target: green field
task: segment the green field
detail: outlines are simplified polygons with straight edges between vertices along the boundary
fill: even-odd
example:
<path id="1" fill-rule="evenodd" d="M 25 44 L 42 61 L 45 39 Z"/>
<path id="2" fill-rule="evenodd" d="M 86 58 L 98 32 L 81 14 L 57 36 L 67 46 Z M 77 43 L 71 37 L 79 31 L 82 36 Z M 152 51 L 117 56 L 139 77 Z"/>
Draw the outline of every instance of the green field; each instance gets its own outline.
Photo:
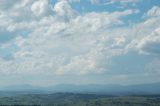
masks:
<path id="1" fill-rule="evenodd" d="M 65 93 L 56 93 L 54 94 L 32 94 L 10 97 L 1 97 L 0 100 L 0 105 L 15 105 L 13 106 L 20 105 L 26 105 L 51 106 L 160 106 L 160 96 L 153 95 L 151 96 L 119 96 L 119 97 L 103 95 L 87 94 L 83 94 Z"/>

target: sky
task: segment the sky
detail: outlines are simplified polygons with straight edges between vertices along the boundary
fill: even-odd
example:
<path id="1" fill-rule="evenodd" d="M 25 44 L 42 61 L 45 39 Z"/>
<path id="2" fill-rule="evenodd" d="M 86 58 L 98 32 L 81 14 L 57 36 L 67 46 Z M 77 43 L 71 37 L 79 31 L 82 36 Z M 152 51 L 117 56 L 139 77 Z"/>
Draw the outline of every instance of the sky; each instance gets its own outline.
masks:
<path id="1" fill-rule="evenodd" d="M 160 0 L 0 0 L 0 86 L 17 85 L 26 84 L 38 86 L 50 86 L 58 84 L 120 84 L 127 85 L 160 82 L 160 6 Z"/>

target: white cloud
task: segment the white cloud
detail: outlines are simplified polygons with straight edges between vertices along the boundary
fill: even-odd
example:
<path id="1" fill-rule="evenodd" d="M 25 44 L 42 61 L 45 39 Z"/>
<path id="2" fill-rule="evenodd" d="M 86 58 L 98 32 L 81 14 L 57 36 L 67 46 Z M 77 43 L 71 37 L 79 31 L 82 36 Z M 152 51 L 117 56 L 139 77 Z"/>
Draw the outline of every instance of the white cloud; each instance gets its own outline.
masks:
<path id="1" fill-rule="evenodd" d="M 159 47 L 158 49 L 159 43 L 159 36 L 160 38 L 159 30 L 160 26 L 159 22 L 160 20 L 160 16 L 158 14 L 158 10 L 154 11 L 155 10 L 155 6 L 149 10 L 148 11 L 145 15 L 145 17 L 147 13 L 148 17 L 146 17 L 145 21 L 138 24 L 134 26 L 133 31 L 132 29 L 133 36 L 133 40 L 132 38 L 131 43 L 128 44 L 127 48 L 130 48 L 138 50 L 140 53 L 149 54 L 158 54 L 159 52 Z M 156 8 L 158 8 L 157 6 Z"/>
<path id="2" fill-rule="evenodd" d="M 96 74 L 103 73 L 107 71 L 112 57 L 124 54 L 130 50 L 130 48 L 135 49 L 146 51 L 148 52 L 148 50 L 143 48 L 155 42 L 159 42 L 159 37 L 156 37 L 154 34 L 159 32 L 158 28 L 159 24 L 158 22 L 159 18 L 155 17 L 150 18 L 143 22 L 129 27 L 121 28 L 117 26 L 125 24 L 122 18 L 129 15 L 138 13 L 138 10 L 130 9 L 122 11 L 108 12 L 90 12 L 82 14 L 79 14 L 74 10 L 70 6 L 69 2 L 78 2 L 73 0 L 68 2 L 63 0 L 58 1 L 53 8 L 49 7 L 48 1 L 44 0 L 44 1 L 40 0 L 36 1 L 32 0 L 32 1 L 19 4 L 20 5 L 13 6 L 14 8 L 9 10 L 9 12 L 4 11 L 0 16 L 1 26 L 12 32 L 16 31 L 22 33 L 16 33 L 15 39 L 13 39 L 6 45 L 12 45 L 16 46 L 17 50 L 12 54 L 13 59 L 10 60 L 0 59 L 0 72 L 4 73 L 13 74 L 32 74 L 40 73 L 57 75 L 75 75 Z M 150 35 L 152 31 L 151 37 L 145 37 L 146 34 Z M 126 2 L 134 2 L 133 0 L 125 1 Z M 5 47 L 6 44 L 1 44 Z"/>
<path id="3" fill-rule="evenodd" d="M 31 9 L 34 14 L 38 16 L 39 15 L 46 15 L 51 13 L 51 10 L 49 6 L 48 0 L 40 0 L 36 1 L 32 4 Z"/>
<path id="4" fill-rule="evenodd" d="M 160 16 L 160 7 L 156 6 L 152 7 L 147 13 L 147 16 L 151 17 Z"/>
<path id="5" fill-rule="evenodd" d="M 59 18 L 62 18 L 60 17 L 65 18 L 63 19 L 68 19 L 72 18 L 76 16 L 76 12 L 72 9 L 69 3 L 70 2 L 68 2 L 65 0 L 60 0 L 62 1 L 57 2 L 54 7 L 53 9 L 56 13 L 59 17 L 60 16 Z"/>
<path id="6" fill-rule="evenodd" d="M 137 48 L 141 50 L 143 52 L 150 53 L 159 54 L 160 52 L 160 47 L 159 49 L 160 45 L 160 28 L 156 28 L 158 29 L 154 29 L 156 30 L 152 32 L 152 34 L 145 37 L 138 43 Z"/>
<path id="7" fill-rule="evenodd" d="M 45 15 L 43 14 L 49 11 L 44 7 L 48 4 L 42 4 L 46 1 L 37 1 L 30 4 L 37 8 L 32 8 L 35 14 L 40 15 L 42 14 L 46 17 L 42 17 L 37 20 L 33 16 L 32 21 L 12 22 L 12 25 L 8 25 L 8 30 L 13 31 L 20 31 L 27 30 L 32 32 L 26 37 L 21 37 L 19 36 L 15 39 L 10 42 L 10 45 L 15 45 L 18 49 L 13 55 L 13 60 L 8 61 L 2 59 L 0 69 L 6 70 L 9 73 L 17 73 L 21 74 L 32 73 L 38 73 L 61 74 L 72 74 L 76 75 L 101 73 L 107 71 L 107 63 L 109 63 L 111 57 L 122 53 L 120 49 L 111 50 L 115 42 L 116 45 L 123 43 L 119 40 L 114 40 L 113 35 L 110 35 L 110 31 L 106 29 L 116 25 L 123 24 L 123 22 L 120 18 L 128 15 L 136 13 L 135 10 L 117 11 L 118 12 L 108 13 L 109 12 L 97 13 L 93 12 L 91 13 L 87 13 L 83 15 L 76 14 L 74 17 L 75 12 L 66 1 L 60 1 L 55 5 L 53 10 L 57 13 L 53 15 Z M 66 17 L 70 20 L 63 20 L 64 17 Z M 113 41 L 110 45 L 109 41 Z M 42 5 L 36 5 L 40 3 Z"/>

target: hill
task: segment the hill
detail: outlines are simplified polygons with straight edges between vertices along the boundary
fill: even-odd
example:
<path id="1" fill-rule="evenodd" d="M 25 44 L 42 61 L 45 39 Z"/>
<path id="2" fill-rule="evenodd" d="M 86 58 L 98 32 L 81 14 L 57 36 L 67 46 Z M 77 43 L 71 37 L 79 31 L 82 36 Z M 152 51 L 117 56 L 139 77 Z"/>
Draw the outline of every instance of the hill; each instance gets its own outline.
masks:
<path id="1" fill-rule="evenodd" d="M 15 105 L 13 106 L 20 105 L 24 105 L 29 106 L 27 105 L 42 106 L 160 106 L 160 97 L 159 95 L 141 96 L 112 96 L 102 95 L 88 94 L 84 94 L 66 93 L 56 93 L 54 94 L 31 94 L 18 96 L 12 97 L 4 97 L 0 98 L 0 105 Z"/>

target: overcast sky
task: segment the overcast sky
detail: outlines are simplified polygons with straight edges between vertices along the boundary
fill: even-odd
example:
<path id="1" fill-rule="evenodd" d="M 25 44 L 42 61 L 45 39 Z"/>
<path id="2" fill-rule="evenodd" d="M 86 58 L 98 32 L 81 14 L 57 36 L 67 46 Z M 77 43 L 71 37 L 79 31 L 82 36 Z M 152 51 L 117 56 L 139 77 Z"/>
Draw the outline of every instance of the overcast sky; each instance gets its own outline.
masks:
<path id="1" fill-rule="evenodd" d="M 42 86 L 48 86 L 58 84 L 136 84 L 145 83 L 160 82 L 160 6 L 160 0 L 48 0 L 0 0 L 0 86 L 26 84 Z"/>

